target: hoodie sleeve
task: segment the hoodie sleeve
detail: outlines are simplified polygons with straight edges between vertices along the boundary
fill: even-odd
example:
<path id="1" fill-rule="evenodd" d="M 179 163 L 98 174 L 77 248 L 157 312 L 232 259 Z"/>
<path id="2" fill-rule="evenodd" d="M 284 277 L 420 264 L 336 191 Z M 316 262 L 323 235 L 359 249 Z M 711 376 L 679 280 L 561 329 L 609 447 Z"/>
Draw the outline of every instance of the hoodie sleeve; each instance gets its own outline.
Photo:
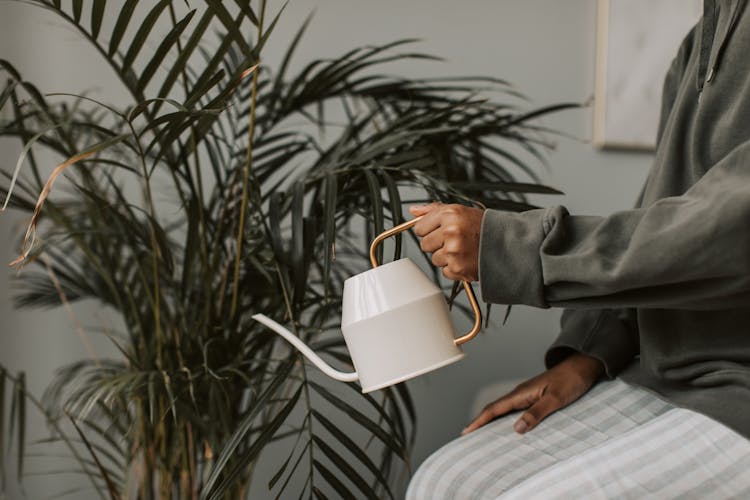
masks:
<path id="1" fill-rule="evenodd" d="M 516 213 L 487 210 L 482 221 L 479 263 L 482 295 L 487 302 L 509 304 L 525 304 L 540 307 L 558 306 L 580 308 L 603 308 L 636 307 L 711 310 L 745 306 L 750 299 L 750 234 L 746 225 L 750 217 L 750 142 L 746 142 L 714 166 L 682 196 L 663 198 L 646 207 L 620 212 L 607 217 L 570 215 L 562 206 Z"/>
<path id="2" fill-rule="evenodd" d="M 562 313 L 560 333 L 545 355 L 545 364 L 549 369 L 563 360 L 573 352 L 581 352 L 600 360 L 605 368 L 606 375 L 611 378 L 617 375 L 639 353 L 638 329 L 635 309 L 567 309 Z M 660 142 L 668 118 L 673 106 L 679 86 L 683 79 L 685 70 L 695 45 L 695 35 L 700 22 L 686 35 L 665 76 L 662 92 L 660 117 L 656 144 Z M 635 206 L 641 206 L 641 196 Z"/>
<path id="3" fill-rule="evenodd" d="M 545 356 L 545 364 L 548 369 L 557 364 L 574 352 L 584 353 L 601 361 L 609 378 L 614 378 L 638 354 L 639 348 L 637 326 L 633 320 L 635 311 L 631 309 L 565 309 L 561 319 L 561 330 L 556 340 L 550 347 Z"/>

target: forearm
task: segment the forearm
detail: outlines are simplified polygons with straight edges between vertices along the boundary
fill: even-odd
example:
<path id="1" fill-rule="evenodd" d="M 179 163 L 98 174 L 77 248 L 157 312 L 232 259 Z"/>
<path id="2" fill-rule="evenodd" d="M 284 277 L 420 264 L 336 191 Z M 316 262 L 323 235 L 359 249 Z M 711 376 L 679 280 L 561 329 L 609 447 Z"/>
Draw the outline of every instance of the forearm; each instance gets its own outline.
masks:
<path id="1" fill-rule="evenodd" d="M 487 302 L 528 304 L 539 307 L 558 306 L 587 308 L 630 307 L 713 309 L 731 307 L 735 304 L 746 304 L 750 296 L 750 232 L 745 229 L 750 216 L 750 145 L 746 144 L 712 169 L 683 196 L 662 199 L 648 207 L 620 212 L 608 217 L 570 216 L 563 207 L 535 210 L 519 214 L 487 211 L 482 222 L 479 262 L 482 294 Z"/>

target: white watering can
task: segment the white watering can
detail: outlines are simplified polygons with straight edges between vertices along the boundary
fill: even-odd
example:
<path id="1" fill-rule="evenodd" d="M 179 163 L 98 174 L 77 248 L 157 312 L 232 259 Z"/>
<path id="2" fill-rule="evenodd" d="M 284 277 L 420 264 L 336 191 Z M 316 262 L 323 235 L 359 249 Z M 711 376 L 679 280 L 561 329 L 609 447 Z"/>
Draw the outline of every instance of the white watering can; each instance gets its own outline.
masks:
<path id="1" fill-rule="evenodd" d="M 463 283 L 475 316 L 473 328 L 465 335 L 455 339 L 455 332 L 443 292 L 409 259 L 405 258 L 380 266 L 376 257 L 377 246 L 385 239 L 412 227 L 422 217 L 418 217 L 382 233 L 373 242 L 370 249 L 370 258 L 374 268 L 347 279 L 344 284 L 341 328 L 356 371 L 352 373 L 344 373 L 331 367 L 293 333 L 263 314 L 257 314 L 252 317 L 282 336 L 328 376 L 344 382 L 360 381 L 363 393 L 375 391 L 426 373 L 462 359 L 464 354 L 459 346 L 475 337 L 481 328 L 481 312 L 472 288 L 468 281 Z"/>

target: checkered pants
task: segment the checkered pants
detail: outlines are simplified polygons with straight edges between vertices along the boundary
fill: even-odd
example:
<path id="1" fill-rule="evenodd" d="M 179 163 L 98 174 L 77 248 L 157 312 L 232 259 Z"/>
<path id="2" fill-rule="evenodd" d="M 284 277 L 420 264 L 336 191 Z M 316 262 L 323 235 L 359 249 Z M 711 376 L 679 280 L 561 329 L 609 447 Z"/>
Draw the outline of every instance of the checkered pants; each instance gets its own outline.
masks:
<path id="1" fill-rule="evenodd" d="M 615 380 L 600 383 L 576 403 L 551 415 L 536 428 L 523 436 L 514 433 L 512 427 L 517 415 L 501 418 L 470 434 L 450 442 L 427 459 L 412 478 L 406 500 L 491 499 L 564 499 L 657 498 L 705 499 L 750 498 L 750 441 L 715 421 L 693 411 L 677 408 L 642 389 Z"/>

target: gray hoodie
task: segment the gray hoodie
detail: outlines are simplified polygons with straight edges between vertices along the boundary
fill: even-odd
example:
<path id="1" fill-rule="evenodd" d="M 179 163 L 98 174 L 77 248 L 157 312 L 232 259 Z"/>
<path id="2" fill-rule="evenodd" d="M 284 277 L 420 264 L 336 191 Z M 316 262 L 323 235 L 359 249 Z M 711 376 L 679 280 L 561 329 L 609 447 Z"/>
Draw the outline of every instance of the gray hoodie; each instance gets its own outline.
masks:
<path id="1" fill-rule="evenodd" d="M 609 377 L 617 376 L 655 391 L 676 404 L 699 411 L 750 437 L 750 11 L 747 0 L 704 0 L 704 17 L 684 40 L 665 80 L 656 158 L 636 208 L 604 217 L 571 215 L 561 206 L 515 214 L 488 210 L 483 217 L 480 246 L 480 283 L 484 300 L 494 303 L 565 307 L 559 336 L 546 355 L 547 366 L 554 365 L 576 350 L 601 359 Z"/>

